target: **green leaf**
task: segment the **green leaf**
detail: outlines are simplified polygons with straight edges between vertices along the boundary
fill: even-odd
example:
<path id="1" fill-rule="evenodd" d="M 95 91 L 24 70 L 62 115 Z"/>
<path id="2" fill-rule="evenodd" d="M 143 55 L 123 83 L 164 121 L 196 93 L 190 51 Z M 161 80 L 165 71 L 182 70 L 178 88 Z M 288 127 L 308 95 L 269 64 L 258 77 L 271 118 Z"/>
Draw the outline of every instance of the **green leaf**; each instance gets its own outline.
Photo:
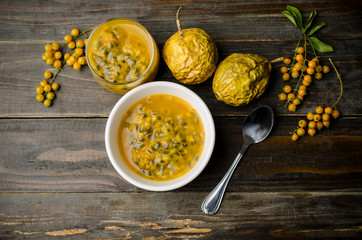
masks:
<path id="1" fill-rule="evenodd" d="M 303 30 L 303 24 L 302 15 L 299 10 L 295 7 L 291 6 L 287 6 L 287 9 L 295 16 L 297 27 L 302 30 Z"/>
<path id="2" fill-rule="evenodd" d="M 309 32 L 307 36 L 311 36 L 312 35 L 327 24 L 323 23 L 322 23 L 312 28 L 310 32 Z"/>
<path id="3" fill-rule="evenodd" d="M 282 14 L 283 14 L 297 27 L 298 27 L 294 18 L 292 14 L 288 11 L 283 11 Z"/>
<path id="4" fill-rule="evenodd" d="M 304 31 L 308 31 L 306 30 L 311 26 L 314 19 L 317 15 L 317 11 L 315 10 L 314 9 L 311 13 L 309 18 L 306 24 L 305 23 Z"/>
<path id="5" fill-rule="evenodd" d="M 322 42 L 318 39 L 315 37 L 308 37 L 309 42 L 310 42 L 314 49 L 320 52 L 333 52 L 334 50 L 332 46 L 328 44 Z"/>

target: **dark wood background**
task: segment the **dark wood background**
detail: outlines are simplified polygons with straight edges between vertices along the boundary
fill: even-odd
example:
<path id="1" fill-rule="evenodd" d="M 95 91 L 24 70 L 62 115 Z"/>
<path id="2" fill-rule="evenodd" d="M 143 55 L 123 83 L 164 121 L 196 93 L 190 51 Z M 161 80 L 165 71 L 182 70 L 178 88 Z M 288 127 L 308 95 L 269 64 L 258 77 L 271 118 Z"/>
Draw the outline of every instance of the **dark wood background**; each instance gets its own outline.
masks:
<path id="1" fill-rule="evenodd" d="M 362 237 L 362 122 L 361 95 L 362 59 L 362 1 L 273 1 L 269 0 L 239 1 L 117 1 L 77 0 L 37 1 L 1 0 L 0 8 L 0 239 L 54 239 L 64 237 L 71 239 L 282 239 L 333 238 L 356 239 Z M 148 29 L 161 49 L 167 39 L 176 31 L 175 14 L 179 5 L 183 6 L 181 17 L 183 28 L 197 27 L 205 30 L 216 40 L 221 60 L 233 52 L 256 53 L 270 59 L 291 55 L 300 32 L 281 14 L 288 4 L 298 7 L 307 19 L 311 10 L 316 9 L 319 14 L 315 21 L 328 23 L 316 36 L 334 47 L 335 52 L 320 54 L 325 64 L 332 57 L 343 78 L 344 94 L 337 108 L 344 114 L 328 129 L 324 129 L 315 137 L 306 136 L 296 143 L 291 141 L 289 133 L 304 116 L 318 105 L 326 106 L 334 103 L 339 94 L 339 82 L 333 71 L 320 80 L 313 82 L 308 95 L 296 113 L 290 113 L 277 98 L 283 84 L 279 70 L 282 64 L 274 63 L 269 88 L 260 99 L 242 107 L 232 107 L 216 100 L 211 89 L 212 79 L 195 86 L 188 86 L 206 102 L 215 120 L 217 135 L 215 150 L 207 167 L 196 180 L 178 190 L 167 192 L 150 192 L 139 189 L 123 181 L 113 168 L 106 154 L 104 142 L 105 125 L 111 109 L 121 96 L 107 91 L 96 83 L 87 67 L 78 72 L 66 67 L 57 78 L 61 87 L 51 109 L 35 101 L 35 88 L 42 79 L 43 72 L 49 68 L 41 59 L 45 44 L 61 40 L 73 28 L 88 29 L 105 20 L 115 17 L 127 17 L 138 21 Z M 209 217 L 199 209 L 202 201 L 224 175 L 242 145 L 241 123 L 253 108 L 263 104 L 271 106 L 276 114 L 275 125 L 270 137 L 262 143 L 251 146 L 231 179 L 224 201 L 218 214 Z M 176 82 L 162 60 L 157 80 Z"/>

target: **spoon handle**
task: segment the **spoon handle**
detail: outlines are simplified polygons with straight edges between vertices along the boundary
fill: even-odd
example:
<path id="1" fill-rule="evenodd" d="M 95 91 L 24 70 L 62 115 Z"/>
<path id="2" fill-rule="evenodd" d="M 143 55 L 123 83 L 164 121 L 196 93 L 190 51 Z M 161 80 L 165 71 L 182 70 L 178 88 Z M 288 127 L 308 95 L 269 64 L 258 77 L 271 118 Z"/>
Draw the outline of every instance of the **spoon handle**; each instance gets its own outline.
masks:
<path id="1" fill-rule="evenodd" d="M 206 214 L 212 215 L 216 213 L 218 210 L 220 206 L 227 186 L 230 179 L 233 174 L 233 173 L 241 159 L 243 155 L 248 148 L 250 144 L 244 144 L 242 148 L 236 157 L 234 161 L 225 175 L 222 179 L 218 184 L 210 193 L 204 200 L 201 206 L 202 211 Z"/>

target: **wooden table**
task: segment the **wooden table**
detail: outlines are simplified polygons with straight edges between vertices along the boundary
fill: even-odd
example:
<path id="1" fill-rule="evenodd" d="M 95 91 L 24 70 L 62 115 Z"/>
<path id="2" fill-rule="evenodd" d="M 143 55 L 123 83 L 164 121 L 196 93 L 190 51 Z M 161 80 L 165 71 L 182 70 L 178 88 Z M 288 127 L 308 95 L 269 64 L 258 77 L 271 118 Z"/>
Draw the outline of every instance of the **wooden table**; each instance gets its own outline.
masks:
<path id="1" fill-rule="evenodd" d="M 50 69 L 41 59 L 45 44 L 60 41 L 73 28 L 88 29 L 109 18 L 124 17 L 136 20 L 145 26 L 154 37 L 160 49 L 168 38 L 176 31 L 175 14 L 180 3 L 173 1 L 34 1 L 5 0 L 0 2 L 0 192 L 0 239 L 54 239 L 64 237 L 71 239 L 271 239 L 343 238 L 362 238 L 362 96 L 361 91 L 362 61 L 362 5 L 360 1 L 297 1 L 291 4 L 301 9 L 306 19 L 314 8 L 319 14 L 315 21 L 328 23 L 316 36 L 334 47 L 335 52 L 320 54 L 322 61 L 329 65 L 328 58 L 332 58 L 343 78 L 344 92 L 338 107 L 343 116 L 314 137 L 306 136 L 294 143 L 289 134 L 304 117 L 318 105 L 331 105 L 338 98 L 340 87 L 334 70 L 319 81 L 314 81 L 305 100 L 296 113 L 289 112 L 277 97 L 284 85 L 279 70 L 281 63 L 274 63 L 269 86 L 261 98 L 244 107 L 231 107 L 217 100 L 212 91 L 212 78 L 202 84 L 188 87 L 199 95 L 209 107 L 215 121 L 217 136 L 214 152 L 206 169 L 191 183 L 175 191 L 163 192 L 144 191 L 124 182 L 111 165 L 105 150 L 104 133 L 107 118 L 112 108 L 121 96 L 104 89 L 94 80 L 88 68 L 84 67 L 78 72 L 66 66 L 56 79 L 61 86 L 52 107 L 46 108 L 35 100 L 35 90 L 45 70 Z M 233 52 L 256 53 L 270 59 L 292 55 L 300 33 L 281 13 L 286 7 L 288 1 L 256 1 L 183 1 L 181 19 L 183 28 L 200 27 L 216 39 L 221 61 Z M 270 137 L 261 143 L 251 146 L 231 179 L 220 211 L 214 216 L 205 215 L 199 208 L 203 200 L 223 176 L 239 151 L 243 142 L 241 126 L 246 115 L 254 108 L 264 104 L 271 106 L 276 114 L 275 125 Z M 162 60 L 156 80 L 177 82 Z"/>

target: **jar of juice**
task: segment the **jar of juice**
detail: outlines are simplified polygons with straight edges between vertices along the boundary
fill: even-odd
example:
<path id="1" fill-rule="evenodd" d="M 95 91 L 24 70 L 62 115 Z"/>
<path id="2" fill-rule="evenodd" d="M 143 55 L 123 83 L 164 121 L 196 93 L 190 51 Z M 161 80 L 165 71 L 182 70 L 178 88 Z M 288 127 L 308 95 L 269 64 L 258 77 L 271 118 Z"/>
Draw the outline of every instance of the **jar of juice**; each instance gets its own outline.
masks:
<path id="1" fill-rule="evenodd" d="M 134 20 L 121 18 L 111 19 L 96 27 L 91 34 L 88 40 L 86 48 L 86 56 L 87 62 L 95 79 L 104 87 L 109 90 L 118 93 L 123 94 L 143 83 L 151 81 L 156 77 L 159 66 L 160 57 L 158 47 L 150 33 L 140 24 Z"/>

